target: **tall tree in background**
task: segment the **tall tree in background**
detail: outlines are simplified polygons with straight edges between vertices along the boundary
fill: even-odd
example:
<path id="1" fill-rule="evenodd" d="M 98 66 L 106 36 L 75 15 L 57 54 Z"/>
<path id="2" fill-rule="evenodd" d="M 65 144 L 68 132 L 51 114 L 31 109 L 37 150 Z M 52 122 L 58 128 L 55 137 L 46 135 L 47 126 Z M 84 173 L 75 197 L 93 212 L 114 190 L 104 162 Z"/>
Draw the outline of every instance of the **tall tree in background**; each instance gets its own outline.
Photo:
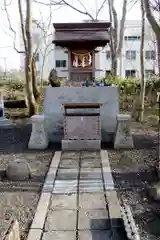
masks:
<path id="1" fill-rule="evenodd" d="M 109 11 L 110 21 L 112 25 L 110 29 L 110 40 L 111 58 L 111 72 L 113 76 L 117 75 L 117 67 L 118 59 L 121 55 L 122 48 L 123 46 L 124 28 L 126 18 L 127 8 L 127 0 L 123 0 L 122 15 L 121 22 L 120 20 L 120 25 L 118 28 L 118 19 L 116 10 L 114 6 L 114 0 L 108 0 Z"/>
<path id="2" fill-rule="evenodd" d="M 140 60 L 141 76 L 141 82 L 140 99 L 140 113 L 139 120 L 142 121 L 143 121 L 144 115 L 144 107 L 145 91 L 145 86 L 144 69 L 144 44 L 145 28 L 145 12 L 143 0 L 141 0 L 141 36 L 140 53 Z"/>
<path id="3" fill-rule="evenodd" d="M 9 26 L 9 28 L 13 34 L 14 35 L 13 40 L 13 46 L 17 53 L 22 54 L 25 56 L 25 79 L 26 97 L 26 101 L 28 108 L 30 117 L 36 113 L 37 109 L 36 99 L 38 98 L 39 94 L 36 81 L 36 77 L 35 58 L 33 53 L 32 44 L 32 0 L 24 1 L 26 3 L 25 6 L 25 13 L 23 16 L 22 5 L 22 0 L 17 0 L 20 22 L 20 27 L 22 35 L 22 37 L 24 45 L 24 49 L 23 51 L 19 51 L 16 46 L 16 32 L 13 28 L 11 22 L 8 10 L 9 5 L 6 0 L 4 0 L 4 10 L 5 10 Z"/>
<path id="4" fill-rule="evenodd" d="M 25 51 L 25 68 L 26 84 L 27 102 L 28 103 L 29 115 L 31 116 L 35 114 L 37 110 L 37 108 L 34 94 L 33 93 L 33 80 L 32 78 L 34 74 L 33 71 L 34 71 L 33 66 L 33 62 L 32 64 L 33 58 L 32 39 L 32 34 L 31 36 L 32 28 L 32 0 L 27 0 L 26 3 L 26 18 L 24 22 L 22 10 L 22 4 L 21 0 L 18 0 L 18 4 L 20 19 L 21 28 L 24 45 Z M 24 25 L 25 22 L 25 26 Z"/>
<path id="5" fill-rule="evenodd" d="M 157 54 L 158 60 L 157 58 L 158 62 L 158 73 L 160 77 L 160 24 L 156 19 L 156 18 L 153 13 L 153 10 L 157 10 L 155 11 L 160 12 L 160 4 L 159 0 L 143 0 L 146 14 L 146 16 L 155 34 L 157 43 Z"/>

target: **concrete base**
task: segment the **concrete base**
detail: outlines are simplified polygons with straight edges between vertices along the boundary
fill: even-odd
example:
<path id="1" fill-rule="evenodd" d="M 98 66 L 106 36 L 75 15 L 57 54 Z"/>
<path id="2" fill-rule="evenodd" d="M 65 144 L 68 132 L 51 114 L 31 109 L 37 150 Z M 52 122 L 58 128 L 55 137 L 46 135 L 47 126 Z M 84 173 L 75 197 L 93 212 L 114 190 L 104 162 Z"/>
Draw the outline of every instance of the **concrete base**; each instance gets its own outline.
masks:
<path id="1" fill-rule="evenodd" d="M 1 117 L 0 120 L 0 129 L 2 127 L 6 127 L 14 125 L 13 124 L 13 122 L 11 120 L 4 117 Z"/>
<path id="2" fill-rule="evenodd" d="M 62 150 L 100 150 L 101 148 L 101 140 L 62 140 Z"/>

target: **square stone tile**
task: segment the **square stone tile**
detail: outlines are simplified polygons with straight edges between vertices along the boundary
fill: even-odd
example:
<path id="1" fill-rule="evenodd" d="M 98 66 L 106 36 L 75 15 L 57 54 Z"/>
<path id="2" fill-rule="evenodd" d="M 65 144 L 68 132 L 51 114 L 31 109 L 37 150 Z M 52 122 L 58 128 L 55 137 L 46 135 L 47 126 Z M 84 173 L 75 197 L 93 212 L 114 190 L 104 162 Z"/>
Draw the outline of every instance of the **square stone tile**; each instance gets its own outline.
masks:
<path id="1" fill-rule="evenodd" d="M 105 200 L 104 193 L 83 193 L 79 195 L 79 208 L 86 209 L 104 209 L 106 208 L 106 204 Z"/>
<path id="2" fill-rule="evenodd" d="M 58 194 L 54 195 L 54 193 L 51 198 L 50 208 L 48 209 L 54 210 L 69 209 L 76 210 L 77 208 L 77 196 L 76 194 L 66 195 L 56 195 Z"/>
<path id="3" fill-rule="evenodd" d="M 80 179 L 79 184 L 79 192 L 82 193 L 89 193 L 92 192 L 90 193 L 94 192 L 93 193 L 103 192 L 103 185 L 102 180 L 84 180 Z"/>
<path id="4" fill-rule="evenodd" d="M 81 168 L 101 168 L 101 163 L 99 158 L 83 158 L 85 159 L 81 159 Z"/>
<path id="5" fill-rule="evenodd" d="M 45 232 L 43 235 L 42 240 L 76 240 L 76 231 L 54 231 L 50 232 Z"/>
<path id="6" fill-rule="evenodd" d="M 74 169 L 64 169 L 62 168 L 58 170 L 56 180 L 74 180 L 78 179 L 78 168 Z"/>
<path id="7" fill-rule="evenodd" d="M 63 151 L 61 155 L 61 159 L 63 160 L 68 159 L 72 159 L 70 158 L 75 159 L 79 159 L 80 157 L 80 152 L 78 151 Z"/>
<path id="8" fill-rule="evenodd" d="M 109 230 L 103 230 L 101 231 L 97 230 L 94 230 L 90 231 L 79 231 L 79 236 L 78 240 L 109 240 L 113 239 L 111 237 L 111 231 Z"/>
<path id="9" fill-rule="evenodd" d="M 60 162 L 59 168 L 65 168 L 66 170 L 66 168 L 70 169 L 74 169 L 79 168 L 79 161 L 81 160 L 77 159 L 73 159 L 71 158 L 69 159 L 64 159 L 60 161 Z"/>
<path id="10" fill-rule="evenodd" d="M 54 185 L 53 192 L 54 193 L 64 194 L 77 193 L 77 188 L 78 180 L 56 180 Z"/>
<path id="11" fill-rule="evenodd" d="M 83 151 L 83 153 L 82 151 L 80 155 L 81 159 L 87 158 L 91 158 L 89 159 L 94 158 L 100 158 L 100 151 Z"/>
<path id="12" fill-rule="evenodd" d="M 109 218 L 108 213 L 106 209 L 96 210 L 85 210 L 83 209 L 79 211 L 78 228 L 80 230 L 90 230 L 88 229 L 95 230 L 105 230 L 109 229 L 110 225 L 109 222 Z"/>
<path id="13" fill-rule="evenodd" d="M 102 179 L 102 177 L 101 168 L 94 168 L 96 169 L 92 168 L 81 168 L 80 173 L 80 179 Z"/>
<path id="14" fill-rule="evenodd" d="M 45 224 L 45 231 L 75 231 L 76 229 L 76 217 L 77 215 L 76 211 L 72 210 L 57 210 L 55 211 L 49 210 L 48 213 Z"/>

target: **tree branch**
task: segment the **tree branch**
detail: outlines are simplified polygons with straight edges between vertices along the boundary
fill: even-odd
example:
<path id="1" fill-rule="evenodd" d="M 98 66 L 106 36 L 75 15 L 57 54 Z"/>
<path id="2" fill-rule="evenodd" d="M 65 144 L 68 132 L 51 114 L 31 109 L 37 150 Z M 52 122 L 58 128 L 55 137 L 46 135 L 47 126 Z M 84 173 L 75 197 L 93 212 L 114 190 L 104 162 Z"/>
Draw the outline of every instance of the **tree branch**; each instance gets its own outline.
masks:
<path id="1" fill-rule="evenodd" d="M 121 53 L 122 48 L 123 44 L 124 31 L 124 27 L 126 18 L 127 8 L 127 0 L 124 0 L 123 3 L 122 17 L 120 23 L 119 37 L 119 41 L 118 46 L 116 51 L 116 55 L 119 56 Z"/>
<path id="2" fill-rule="evenodd" d="M 18 7 L 20 19 L 21 30 L 22 34 L 23 41 L 25 50 L 26 53 L 28 49 L 27 46 L 27 42 L 25 32 L 24 22 L 22 10 L 22 5 L 21 0 L 18 0 Z"/>
<path id="3" fill-rule="evenodd" d="M 155 33 L 157 37 L 158 33 L 160 36 L 160 27 L 156 20 L 155 19 L 151 11 L 149 0 L 142 0 L 144 1 L 144 5 L 146 13 L 147 18 L 149 22 L 152 27 L 152 28 Z"/>
<path id="4" fill-rule="evenodd" d="M 107 0 L 104 0 L 98 10 L 96 14 L 96 21 L 98 17 L 98 16 L 102 10 L 104 6 L 104 4 L 105 4 Z"/>
<path id="5" fill-rule="evenodd" d="M 9 27 L 10 30 L 13 34 L 13 47 L 17 53 L 26 53 L 23 51 L 19 51 L 16 46 L 16 32 L 13 28 L 11 22 L 9 14 L 7 7 L 11 4 L 11 1 L 8 5 L 6 2 L 6 0 L 4 0 L 4 9 L 3 10 L 5 11 Z"/>

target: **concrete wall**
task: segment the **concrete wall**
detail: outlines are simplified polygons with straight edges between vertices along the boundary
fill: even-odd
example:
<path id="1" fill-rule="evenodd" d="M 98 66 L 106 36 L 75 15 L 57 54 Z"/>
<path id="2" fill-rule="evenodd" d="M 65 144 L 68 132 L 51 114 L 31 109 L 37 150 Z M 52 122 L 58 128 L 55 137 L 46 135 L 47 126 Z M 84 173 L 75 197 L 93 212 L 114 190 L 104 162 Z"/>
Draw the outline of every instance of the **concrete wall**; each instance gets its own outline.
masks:
<path id="1" fill-rule="evenodd" d="M 116 114 L 119 113 L 119 99 L 118 88 L 114 86 L 104 87 L 64 87 L 52 88 L 50 85 L 46 90 L 45 94 L 44 103 L 44 113 L 46 116 L 45 127 L 47 131 L 49 136 L 49 140 L 52 142 L 60 142 L 63 137 L 63 109 L 62 104 L 67 103 L 101 103 L 104 105 L 101 109 L 101 115 L 102 137 L 102 141 L 106 142 L 111 140 L 116 130 L 116 125 L 117 123 L 116 118 Z"/>

